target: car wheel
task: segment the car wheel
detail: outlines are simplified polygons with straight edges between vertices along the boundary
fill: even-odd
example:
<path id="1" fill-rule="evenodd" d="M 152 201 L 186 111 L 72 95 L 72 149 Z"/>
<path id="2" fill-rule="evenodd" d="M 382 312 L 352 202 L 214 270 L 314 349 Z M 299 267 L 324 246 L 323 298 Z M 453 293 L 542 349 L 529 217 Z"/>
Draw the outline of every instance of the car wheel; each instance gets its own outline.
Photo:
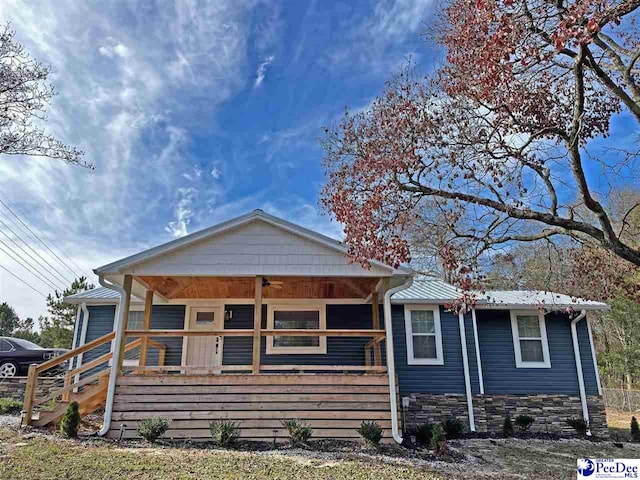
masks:
<path id="1" fill-rule="evenodd" d="M 6 378 L 15 377 L 18 373 L 18 365 L 13 362 L 5 362 L 0 364 L 0 378 Z"/>

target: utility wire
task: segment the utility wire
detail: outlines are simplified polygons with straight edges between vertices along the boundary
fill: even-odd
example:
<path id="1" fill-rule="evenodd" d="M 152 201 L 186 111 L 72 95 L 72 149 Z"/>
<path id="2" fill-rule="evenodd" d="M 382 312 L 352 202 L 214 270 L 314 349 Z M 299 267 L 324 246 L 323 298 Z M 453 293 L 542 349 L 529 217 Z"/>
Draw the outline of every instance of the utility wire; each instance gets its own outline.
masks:
<path id="1" fill-rule="evenodd" d="M 36 250 L 30 245 L 19 235 L 1 219 L 0 220 L 0 224 L 4 225 L 13 235 L 17 238 L 30 250 L 36 255 L 44 262 L 58 275 L 64 280 L 65 284 L 74 282 L 70 280 L 63 274 L 53 265 L 47 260 Z M 44 265 L 40 264 L 43 268 L 47 269 Z M 51 273 L 53 274 L 50 270 L 46 269 Z"/>
<path id="2" fill-rule="evenodd" d="M 0 247 L 1 250 L 10 258 L 18 263 L 24 268 L 41 281 L 49 286 L 55 290 L 60 288 L 46 276 L 36 269 L 18 252 L 13 249 L 13 248 L 0 238 L 0 243 L 8 249 L 10 253 L 7 252 L 4 248 Z"/>
<path id="3" fill-rule="evenodd" d="M 49 237 L 33 223 L 29 221 L 27 216 L 22 213 L 14 204 L 13 206 L 17 214 L 4 202 L 0 198 L 0 204 L 4 206 L 41 244 L 66 268 L 76 277 L 82 276 L 69 267 L 68 263 L 63 260 L 43 240 L 33 232 L 33 231 L 20 217 L 20 215 L 38 232 L 47 240 L 50 242 L 52 247 L 57 249 L 60 254 L 68 260 L 78 271 L 82 272 L 84 269 L 77 264 L 74 260 L 59 247 L 56 247 Z M 1 195 L 9 202 L 8 197 L 0 192 Z"/>
<path id="4" fill-rule="evenodd" d="M 4 266 L 0 264 L 0 268 L 1 268 L 19 281 L 40 295 L 46 299 L 48 297 L 47 296 L 37 289 L 28 283 L 18 276 L 13 273 L 5 267 Z"/>
<path id="5" fill-rule="evenodd" d="M 25 253 L 31 260 L 35 262 L 35 265 L 20 255 L 20 257 L 32 267 L 45 277 L 50 280 L 55 284 L 59 286 L 65 286 L 67 281 L 58 277 L 47 268 L 42 266 L 38 261 L 30 252 L 26 250 L 21 246 L 10 236 L 4 231 L 0 229 L 0 233 L 1 233 L 12 242 L 12 244 L 19 248 L 21 252 Z M 18 252 L 12 248 L 11 249 L 16 255 Z M 4 224 L 1 219 L 0 224 Z"/>

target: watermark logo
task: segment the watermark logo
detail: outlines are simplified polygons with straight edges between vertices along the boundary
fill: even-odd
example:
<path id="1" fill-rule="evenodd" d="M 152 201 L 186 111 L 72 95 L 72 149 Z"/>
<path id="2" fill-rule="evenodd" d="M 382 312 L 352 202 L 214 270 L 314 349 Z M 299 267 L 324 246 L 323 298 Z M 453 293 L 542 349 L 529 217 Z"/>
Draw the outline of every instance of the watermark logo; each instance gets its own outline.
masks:
<path id="1" fill-rule="evenodd" d="M 593 461 L 589 459 L 578 459 L 577 464 L 577 469 L 578 473 L 583 477 L 587 477 L 592 475 L 595 471 L 595 465 Z"/>
<path id="2" fill-rule="evenodd" d="M 577 478 L 590 480 L 601 479 L 640 479 L 640 459 L 588 459 L 584 458 L 577 460 Z"/>

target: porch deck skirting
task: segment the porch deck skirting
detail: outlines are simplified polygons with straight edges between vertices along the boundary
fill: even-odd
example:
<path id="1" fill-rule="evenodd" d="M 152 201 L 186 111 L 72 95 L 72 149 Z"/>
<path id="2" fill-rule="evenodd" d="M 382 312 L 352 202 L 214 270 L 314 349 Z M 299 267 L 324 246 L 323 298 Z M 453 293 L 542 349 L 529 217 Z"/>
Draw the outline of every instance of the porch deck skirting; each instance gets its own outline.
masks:
<path id="1" fill-rule="evenodd" d="M 519 415 L 529 415 L 535 419 L 529 431 L 564 435 L 576 435 L 575 430 L 566 423 L 566 419 L 583 418 L 579 395 L 545 394 L 521 395 L 486 395 L 473 395 L 474 414 L 477 431 L 501 434 L 505 416 L 510 414 L 512 421 Z M 419 424 L 427 423 L 438 423 L 452 416 L 458 418 L 468 426 L 466 395 L 461 394 L 409 394 L 409 407 L 406 413 L 407 428 L 409 432 Z M 587 397 L 592 434 L 600 438 L 608 438 L 609 434 L 607 424 L 604 403 L 601 396 L 593 395 Z"/>
<path id="2" fill-rule="evenodd" d="M 231 420 L 239 424 L 241 439 L 260 441 L 285 441 L 289 436 L 281 421 L 287 419 L 299 419 L 313 428 L 312 439 L 330 438 L 334 439 L 355 440 L 360 437 L 356 431 L 362 421 L 373 420 L 378 422 L 384 430 L 383 442 L 392 443 L 388 374 L 369 374 L 276 374 L 172 375 L 130 375 L 118 377 L 114 401 L 111 428 L 107 436 L 118 439 L 124 424 L 123 438 L 138 438 L 136 431 L 137 423 L 143 419 L 161 417 L 171 421 L 166 438 L 211 441 L 209 422 L 216 420 Z"/>

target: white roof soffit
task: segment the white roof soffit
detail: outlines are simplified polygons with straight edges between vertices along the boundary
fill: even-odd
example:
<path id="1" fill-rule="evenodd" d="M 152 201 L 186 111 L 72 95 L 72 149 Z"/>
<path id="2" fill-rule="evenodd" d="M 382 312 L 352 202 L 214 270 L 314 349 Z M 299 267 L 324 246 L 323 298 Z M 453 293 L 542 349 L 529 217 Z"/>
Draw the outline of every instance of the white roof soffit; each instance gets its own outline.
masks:
<path id="1" fill-rule="evenodd" d="M 129 268 L 140 263 L 156 258 L 200 241 L 223 233 L 258 219 L 296 235 L 324 246 L 346 255 L 348 249 L 342 242 L 279 218 L 275 217 L 260 210 L 255 210 L 249 213 L 180 238 L 160 245 L 98 268 L 94 269 L 94 273 L 100 276 L 123 274 Z M 390 275 L 410 275 L 414 272 L 405 266 L 395 269 L 381 262 L 373 260 L 371 264 L 387 270 Z"/>

